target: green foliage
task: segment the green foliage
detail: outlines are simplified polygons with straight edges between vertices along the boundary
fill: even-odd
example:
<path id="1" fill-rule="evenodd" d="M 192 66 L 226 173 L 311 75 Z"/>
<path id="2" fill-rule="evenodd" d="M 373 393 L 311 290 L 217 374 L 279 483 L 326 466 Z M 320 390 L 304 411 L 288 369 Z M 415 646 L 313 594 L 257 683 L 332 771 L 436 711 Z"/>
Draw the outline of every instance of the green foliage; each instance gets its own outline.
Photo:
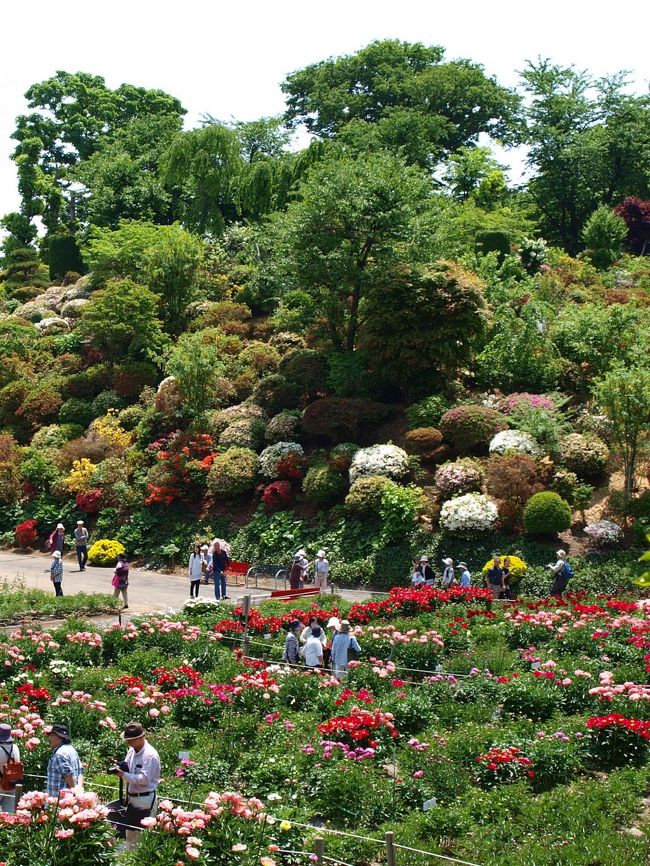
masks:
<path id="1" fill-rule="evenodd" d="M 528 502 L 524 511 L 523 519 L 526 532 L 533 535 L 556 534 L 570 528 L 572 516 L 571 506 L 555 492 L 546 491 L 534 494 Z"/>
<path id="2" fill-rule="evenodd" d="M 493 252 L 497 254 L 497 261 L 502 264 L 506 256 L 510 254 L 511 250 L 511 241 L 509 236 L 506 232 L 500 231 L 484 231 L 476 235 L 476 251 L 483 256 Z"/>
<path id="3" fill-rule="evenodd" d="M 217 500 L 221 497 L 228 498 L 235 498 L 251 491 L 255 484 L 259 470 L 259 458 L 250 448 L 232 447 L 217 456 L 213 463 L 208 476 L 208 489 Z"/>
<path id="4" fill-rule="evenodd" d="M 394 484 L 384 488 L 381 495 L 381 503 L 379 511 L 382 527 L 382 540 L 388 543 L 401 540 L 416 528 L 418 516 L 424 505 L 424 491 L 413 484 L 406 487 Z"/>
<path id="5" fill-rule="evenodd" d="M 93 409 L 87 401 L 72 397 L 65 401 L 62 405 L 59 411 L 59 420 L 62 425 L 67 423 L 78 424 L 84 428 L 88 427 L 94 416 Z"/>
<path id="6" fill-rule="evenodd" d="M 561 440 L 559 450 L 559 461 L 571 471 L 575 472 L 578 477 L 585 480 L 597 479 L 602 475 L 609 457 L 609 451 L 606 444 L 598 437 L 593 434 L 570 433 Z"/>
<path id="7" fill-rule="evenodd" d="M 328 465 L 314 466 L 309 469 L 303 481 L 303 492 L 307 500 L 322 506 L 329 506 L 341 498 L 346 491 L 347 485 L 345 477 L 341 474 L 332 470 Z"/>
<path id="8" fill-rule="evenodd" d="M 59 235 L 48 238 L 49 274 L 53 282 L 62 278 L 69 272 L 83 273 L 84 267 L 77 240 L 73 235 Z"/>
<path id="9" fill-rule="evenodd" d="M 212 401 L 212 396 L 219 378 L 224 373 L 219 350 L 216 346 L 206 341 L 200 332 L 182 334 L 170 352 L 165 365 L 165 373 L 174 377 L 175 384 L 189 414 L 197 416 L 202 413 Z"/>
<path id="10" fill-rule="evenodd" d="M 387 407 L 372 401 L 360 398 L 324 397 L 309 404 L 303 414 L 303 430 L 305 435 L 316 442 L 333 444 L 337 442 L 349 440 L 353 441 L 362 439 L 375 428 L 378 423 L 386 417 Z"/>
<path id="11" fill-rule="evenodd" d="M 300 401 L 301 388 L 296 384 L 289 381 L 278 373 L 266 376 L 258 382 L 253 393 L 253 398 L 269 415 L 274 415 L 285 409 L 295 409 Z"/>
<path id="12" fill-rule="evenodd" d="M 567 433 L 570 428 L 568 423 L 559 412 L 551 412 L 545 409 L 528 404 L 524 401 L 520 401 L 508 416 L 511 426 L 529 434 L 537 441 L 545 453 L 555 456 L 559 453 L 561 437 Z"/>
<path id="13" fill-rule="evenodd" d="M 321 392 L 326 390 L 329 373 L 329 366 L 327 356 L 322 353 L 309 349 L 298 349 L 283 356 L 279 364 L 279 373 L 285 377 L 289 382 L 296 385 L 301 389 L 302 395 L 305 399 L 313 399 Z"/>
<path id="14" fill-rule="evenodd" d="M 394 482 L 384 476 L 369 476 L 358 479 L 351 486 L 350 491 L 346 497 L 345 504 L 347 510 L 354 514 L 379 516 L 381 511 L 384 492 L 397 486 Z"/>
<path id="15" fill-rule="evenodd" d="M 411 428 L 430 427 L 437 428 L 440 422 L 442 416 L 451 406 L 450 402 L 443 394 L 434 394 L 406 407 L 406 412 Z"/>
<path id="16" fill-rule="evenodd" d="M 620 258 L 623 242 L 627 236 L 627 227 L 625 221 L 606 206 L 600 205 L 591 215 L 585 224 L 581 237 L 587 247 L 587 255 L 593 264 L 599 268 L 606 268 L 610 266 Z"/>

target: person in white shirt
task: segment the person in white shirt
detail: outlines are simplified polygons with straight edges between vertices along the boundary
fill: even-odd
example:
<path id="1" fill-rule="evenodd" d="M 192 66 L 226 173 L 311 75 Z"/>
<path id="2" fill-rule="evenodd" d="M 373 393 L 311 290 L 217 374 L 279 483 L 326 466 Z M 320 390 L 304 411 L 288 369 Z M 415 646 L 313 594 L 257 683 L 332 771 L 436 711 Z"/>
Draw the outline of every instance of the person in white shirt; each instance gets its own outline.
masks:
<path id="1" fill-rule="evenodd" d="M 202 550 L 199 544 L 195 544 L 192 552 L 190 555 L 188 565 L 188 575 L 190 579 L 190 597 L 198 597 L 200 583 L 203 573 L 203 566 L 204 558 L 202 554 Z"/>
<path id="2" fill-rule="evenodd" d="M 154 814 L 157 803 L 156 790 L 160 782 L 161 770 L 160 757 L 155 748 L 146 740 L 143 726 L 137 722 L 130 722 L 125 727 L 121 737 L 130 745 L 125 760 L 115 767 L 113 771 L 127 782 L 127 806 L 125 822 L 128 826 L 126 833 L 126 848 L 131 851 L 137 844 L 141 827 L 141 820 Z"/>
<path id="3" fill-rule="evenodd" d="M 323 646 L 321 642 L 321 630 L 318 626 L 312 629 L 312 634 L 308 638 L 301 650 L 301 656 L 303 659 L 306 667 L 314 669 L 323 667 L 324 661 Z"/>
<path id="4" fill-rule="evenodd" d="M 308 576 L 309 566 L 309 561 L 307 557 L 306 550 L 302 548 L 295 553 L 295 559 L 299 561 L 302 571 L 301 580 L 303 585 Z"/>
<path id="5" fill-rule="evenodd" d="M 573 574 L 573 569 L 567 563 L 567 552 L 561 549 L 556 552 L 557 560 L 555 564 L 549 563 L 547 566 L 552 572 L 554 579 L 550 592 L 550 596 L 562 596 L 570 578 Z"/>
<path id="6" fill-rule="evenodd" d="M 74 538 L 77 557 L 80 571 L 84 571 L 87 563 L 88 555 L 87 544 L 88 546 L 89 535 L 88 530 L 85 528 L 83 520 L 79 519 L 74 532 Z"/>
<path id="7" fill-rule="evenodd" d="M 15 762 L 20 762 L 20 753 L 18 747 L 14 742 L 12 738 L 12 730 L 10 725 L 6 724 L 0 724 L 0 779 L 2 778 L 5 766 L 11 760 Z M 0 790 L 0 811 L 10 814 L 15 814 L 15 787 Z"/>
<path id="8" fill-rule="evenodd" d="M 458 562 L 458 568 L 460 572 L 460 586 L 463 588 L 471 588 L 471 574 L 468 569 L 466 564 L 463 562 Z"/>
<path id="9" fill-rule="evenodd" d="M 455 580 L 454 563 L 453 559 L 449 557 L 442 559 L 442 561 L 445 566 L 442 578 L 443 589 L 449 589 L 453 585 Z"/>
<path id="10" fill-rule="evenodd" d="M 303 628 L 300 635 L 300 643 L 305 644 L 307 640 L 311 635 L 314 628 L 319 628 L 320 632 L 320 640 L 324 647 L 327 645 L 327 637 L 324 630 L 320 626 L 318 618 L 312 615 L 309 620 L 308 625 Z"/>
<path id="11" fill-rule="evenodd" d="M 314 567 L 315 572 L 314 577 L 314 582 L 317 587 L 319 587 L 321 593 L 326 592 L 328 587 L 329 563 L 326 558 L 325 551 L 321 549 L 317 552 Z"/>

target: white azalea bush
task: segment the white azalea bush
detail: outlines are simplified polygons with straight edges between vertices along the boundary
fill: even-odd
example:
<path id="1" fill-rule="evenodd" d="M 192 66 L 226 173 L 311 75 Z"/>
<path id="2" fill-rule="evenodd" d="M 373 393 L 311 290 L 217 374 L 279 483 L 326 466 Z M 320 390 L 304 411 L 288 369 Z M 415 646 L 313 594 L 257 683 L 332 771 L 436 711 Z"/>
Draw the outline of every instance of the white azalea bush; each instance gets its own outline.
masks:
<path id="1" fill-rule="evenodd" d="M 442 530 L 452 533 L 465 534 L 488 531 L 493 529 L 498 519 L 498 511 L 496 503 L 484 494 L 478 493 L 468 493 L 468 494 L 451 499 L 444 503 L 441 510 L 439 523 Z"/>
<path id="2" fill-rule="evenodd" d="M 358 450 L 352 460 L 349 471 L 351 484 L 361 477 L 376 476 L 382 476 L 397 480 L 403 478 L 409 471 L 408 455 L 403 449 L 391 444 L 380 444 Z"/>
<path id="3" fill-rule="evenodd" d="M 259 459 L 261 473 L 268 478 L 277 478 L 277 464 L 285 457 L 290 454 L 295 454 L 300 457 L 304 457 L 304 450 L 298 443 L 292 442 L 279 442 L 265 448 L 261 453 Z"/>
<path id="4" fill-rule="evenodd" d="M 621 543 L 624 537 L 623 530 L 619 525 L 612 521 L 603 519 L 587 524 L 584 529 L 585 533 L 597 547 L 612 547 Z"/>
<path id="5" fill-rule="evenodd" d="M 513 452 L 521 454 L 527 454 L 534 457 L 541 456 L 542 450 L 538 442 L 529 434 L 523 431 L 517 430 L 505 430 L 496 434 L 492 439 L 489 445 L 489 450 L 490 454 L 504 454 L 508 452 Z"/>

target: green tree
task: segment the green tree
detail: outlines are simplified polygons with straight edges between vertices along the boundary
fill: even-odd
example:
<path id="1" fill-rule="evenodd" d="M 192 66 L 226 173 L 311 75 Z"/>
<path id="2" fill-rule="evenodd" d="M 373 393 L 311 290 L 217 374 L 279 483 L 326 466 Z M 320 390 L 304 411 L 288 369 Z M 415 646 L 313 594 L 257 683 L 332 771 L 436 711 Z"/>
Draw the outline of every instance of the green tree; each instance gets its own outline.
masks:
<path id="1" fill-rule="evenodd" d="M 213 401 L 211 400 L 219 377 L 223 374 L 224 367 L 220 360 L 220 353 L 216 345 L 207 339 L 203 332 L 191 334 L 183 334 L 170 352 L 165 365 L 166 374 L 174 376 L 178 390 L 189 413 L 193 415 L 201 415 Z"/>
<path id="2" fill-rule="evenodd" d="M 176 224 L 168 226 L 157 226 L 151 223 L 121 221 L 117 229 L 92 228 L 84 250 L 84 258 L 92 272 L 95 283 L 101 285 L 108 279 L 126 277 L 143 284 L 161 296 L 162 317 L 170 331 L 175 332 L 182 328 L 184 310 L 192 295 L 197 274 L 203 260 L 203 246 L 200 240 Z"/>
<path id="3" fill-rule="evenodd" d="M 91 340 L 93 347 L 102 352 L 111 367 L 119 359 L 126 357 L 137 359 L 159 357 L 167 344 L 158 315 L 159 299 L 153 292 L 129 279 L 109 280 L 104 289 L 93 294 L 80 319 L 79 328 L 82 336 Z"/>
<path id="4" fill-rule="evenodd" d="M 593 394 L 610 421 L 613 439 L 622 457 L 625 477 L 624 490 L 627 497 L 631 495 L 635 485 L 636 465 L 640 447 L 650 431 L 650 368 L 638 366 L 620 367 L 613 368 L 603 379 L 596 383 Z"/>
<path id="5" fill-rule="evenodd" d="M 587 248 L 587 254 L 594 265 L 599 268 L 608 268 L 621 257 L 622 245 L 627 236 L 627 227 L 625 221 L 608 207 L 602 204 L 591 215 L 584 226 L 581 237 Z"/>
<path id="6" fill-rule="evenodd" d="M 362 302 L 368 290 L 394 262 L 425 257 L 432 233 L 426 217 L 430 214 L 431 183 L 419 170 L 407 167 L 399 158 L 386 154 L 373 154 L 366 158 L 344 158 L 327 160 L 315 166 L 300 187 L 298 198 L 290 204 L 285 213 L 274 215 L 270 236 L 272 256 L 265 269 L 266 278 L 271 280 L 279 293 L 294 288 L 301 288 L 313 298 L 326 321 L 329 338 L 334 348 L 354 351 L 363 317 Z"/>
<path id="7" fill-rule="evenodd" d="M 489 185 L 494 186 L 496 177 L 501 176 L 504 193 L 505 191 L 504 168 L 492 155 L 491 149 L 487 147 L 469 147 L 463 146 L 450 156 L 443 177 L 455 200 L 464 201 L 471 197 L 475 200 L 479 197 L 485 198 L 485 188 Z M 482 196 L 479 192 L 483 186 L 484 190 Z"/>
<path id="8" fill-rule="evenodd" d="M 118 129 L 137 117 L 170 116 L 178 119 L 185 113 L 179 101 L 159 90 L 148 90 L 123 83 L 115 90 L 108 89 L 103 78 L 85 73 L 71 73 L 59 71 L 53 77 L 31 86 L 25 94 L 31 113 L 18 116 L 13 137 L 18 143 L 12 156 L 18 168 L 19 191 L 22 198 L 21 212 L 28 218 L 41 214 L 48 231 L 58 230 L 62 223 L 74 223 L 76 216 L 76 192 L 70 189 L 71 171 L 76 165 L 92 156 L 102 141 L 113 137 Z"/>
<path id="9" fill-rule="evenodd" d="M 369 137 L 374 137 L 385 147 L 399 150 L 408 161 L 428 166 L 435 164 L 443 154 L 475 142 L 481 133 L 488 133 L 504 141 L 512 141 L 517 127 L 519 97 L 485 74 L 482 67 L 467 60 L 444 62 L 443 47 L 388 40 L 374 42 L 354 54 L 322 61 L 290 74 L 282 85 L 287 101 L 286 119 L 289 126 L 304 124 L 309 132 L 328 138 L 335 137 L 351 124 L 366 151 Z"/>
<path id="10" fill-rule="evenodd" d="M 442 372 L 450 375 L 457 366 L 470 363 L 473 346 L 486 327 L 486 306 L 481 280 L 455 263 L 439 262 L 432 267 L 415 267 L 403 266 L 385 271 L 369 289 L 364 304 L 364 322 L 360 336 L 360 344 L 367 355 L 370 369 L 385 380 L 411 388 L 427 389 L 427 378 Z"/>

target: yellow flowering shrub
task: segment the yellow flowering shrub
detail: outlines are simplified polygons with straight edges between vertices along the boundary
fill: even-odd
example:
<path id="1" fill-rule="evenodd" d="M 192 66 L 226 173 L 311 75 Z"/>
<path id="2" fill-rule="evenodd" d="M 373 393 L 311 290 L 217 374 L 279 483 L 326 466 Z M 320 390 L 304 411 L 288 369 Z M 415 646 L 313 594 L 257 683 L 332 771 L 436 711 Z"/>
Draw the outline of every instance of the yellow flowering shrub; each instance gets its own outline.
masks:
<path id="1" fill-rule="evenodd" d="M 125 548 L 121 543 L 115 540 L 105 539 L 99 539 L 91 545 L 88 551 L 88 561 L 90 565 L 104 567 L 111 567 L 115 566 L 119 554 L 125 553 Z"/>
<path id="2" fill-rule="evenodd" d="M 90 480 L 98 466 L 85 457 L 79 460 L 74 460 L 72 466 L 71 470 L 64 480 L 64 487 L 71 493 L 75 493 L 88 490 L 90 486 Z"/>
<path id="3" fill-rule="evenodd" d="M 117 417 L 118 413 L 116 409 L 109 409 L 106 415 L 93 421 L 92 428 L 95 432 L 99 436 L 112 446 L 124 449 L 131 444 L 132 437 L 132 433 L 124 429 L 120 424 Z"/>
<path id="4" fill-rule="evenodd" d="M 506 556 L 508 556 L 510 563 L 510 577 L 511 583 L 517 583 L 524 575 L 527 569 L 527 565 L 524 560 L 517 556 L 510 554 L 501 555 L 496 554 L 500 556 L 502 566 Z M 486 575 L 488 570 L 494 566 L 494 559 L 491 559 L 483 566 L 482 571 L 484 576 Z"/>

